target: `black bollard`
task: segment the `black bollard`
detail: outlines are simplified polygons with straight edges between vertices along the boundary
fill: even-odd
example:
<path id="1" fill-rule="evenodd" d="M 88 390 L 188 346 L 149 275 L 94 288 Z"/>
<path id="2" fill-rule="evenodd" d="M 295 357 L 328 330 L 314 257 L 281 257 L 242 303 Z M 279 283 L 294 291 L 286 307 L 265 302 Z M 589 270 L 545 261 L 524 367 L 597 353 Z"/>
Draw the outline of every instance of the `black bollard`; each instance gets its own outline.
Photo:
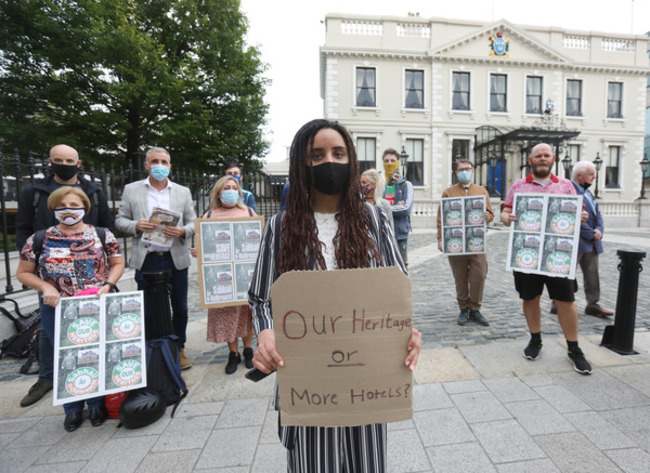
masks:
<path id="1" fill-rule="evenodd" d="M 639 275 L 643 268 L 641 262 L 646 256 L 646 252 L 618 250 L 617 254 L 621 260 L 618 266 L 620 274 L 614 324 L 606 327 L 600 344 L 622 355 L 632 355 L 637 353 L 633 348 L 638 289 Z"/>
<path id="2" fill-rule="evenodd" d="M 174 333 L 173 329 L 170 304 L 169 292 L 169 280 L 171 276 L 170 270 L 155 272 L 143 272 L 142 275 L 144 283 L 145 326 L 145 337 L 147 341 L 159 338 Z"/>

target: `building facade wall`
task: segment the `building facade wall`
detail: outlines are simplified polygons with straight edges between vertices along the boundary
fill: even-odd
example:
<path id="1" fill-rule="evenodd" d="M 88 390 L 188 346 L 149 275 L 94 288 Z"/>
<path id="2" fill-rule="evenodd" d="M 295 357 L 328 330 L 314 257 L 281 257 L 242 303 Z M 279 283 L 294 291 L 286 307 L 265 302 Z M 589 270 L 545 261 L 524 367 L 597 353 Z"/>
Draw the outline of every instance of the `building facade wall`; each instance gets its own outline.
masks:
<path id="1" fill-rule="evenodd" d="M 647 37 L 563 30 L 558 28 L 514 25 L 504 20 L 488 24 L 439 18 L 362 16 L 329 14 L 326 19 L 327 35 L 322 49 L 322 85 L 325 118 L 339 120 L 348 128 L 356 142 L 374 143 L 375 166 L 381 170 L 381 156 L 384 149 L 391 147 L 399 150 L 415 140 L 423 145 L 419 181 L 414 183 L 416 202 L 414 224 L 428 226 L 432 224 L 439 197 L 444 189 L 452 183 L 453 160 L 461 155 L 475 162 L 476 128 L 486 125 L 506 129 L 513 129 L 545 126 L 578 131 L 580 135 L 563 144 L 559 158 L 570 152 L 576 158 L 592 160 L 598 155 L 604 162 L 598 177 L 598 187 L 604 203 L 632 203 L 640 194 L 641 178 L 639 162 L 643 159 L 648 66 Z M 523 149 L 535 143 L 516 143 L 500 156 L 505 167 L 505 190 L 525 173 Z M 550 99 L 554 105 L 552 113 L 526 113 L 527 77 L 541 78 L 543 108 Z M 454 75 L 470 78 L 468 110 L 458 110 L 453 101 Z M 505 111 L 490 111 L 491 76 L 505 83 Z M 582 86 L 580 116 L 568 116 L 567 111 L 568 81 Z M 409 78 L 421 74 L 424 86 L 415 88 L 423 95 L 421 108 L 407 107 Z M 619 118 L 608 117 L 608 100 L 610 84 L 622 92 L 619 102 L 622 110 Z M 498 36 L 508 40 L 508 54 L 501 56 L 490 55 L 490 39 Z M 360 89 L 374 90 L 374 104 L 358 104 Z M 480 184 L 489 185 L 488 164 L 484 164 L 475 172 Z M 606 170 L 613 149 L 618 153 L 618 171 Z M 374 70 L 375 80 L 361 84 L 359 77 L 367 78 L 366 70 Z M 560 164 L 558 174 L 565 174 Z"/>

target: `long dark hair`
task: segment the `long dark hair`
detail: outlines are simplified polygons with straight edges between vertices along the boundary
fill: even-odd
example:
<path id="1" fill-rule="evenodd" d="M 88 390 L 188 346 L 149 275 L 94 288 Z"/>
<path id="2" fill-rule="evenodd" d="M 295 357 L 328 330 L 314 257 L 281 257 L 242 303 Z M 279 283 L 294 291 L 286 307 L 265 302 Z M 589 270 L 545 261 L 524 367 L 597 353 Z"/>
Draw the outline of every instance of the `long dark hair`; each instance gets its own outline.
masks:
<path id="1" fill-rule="evenodd" d="M 369 221 L 362 199 L 357 156 L 351 137 L 345 128 L 337 122 L 317 118 L 303 125 L 294 137 L 290 152 L 289 188 L 281 235 L 282 242 L 278 257 L 280 271 L 301 270 L 309 270 L 309 255 L 313 255 L 320 268 L 326 267 L 322 252 L 322 245 L 318 238 L 318 233 L 311 200 L 312 167 L 305 165 L 305 159 L 313 145 L 315 135 L 322 129 L 331 129 L 337 131 L 342 137 L 348 150 L 350 173 L 348 187 L 344 190 L 339 213 L 336 216 L 339 226 L 333 242 L 338 269 L 359 268 L 369 267 L 371 254 L 379 262 L 380 256 L 374 241 L 370 235 Z"/>

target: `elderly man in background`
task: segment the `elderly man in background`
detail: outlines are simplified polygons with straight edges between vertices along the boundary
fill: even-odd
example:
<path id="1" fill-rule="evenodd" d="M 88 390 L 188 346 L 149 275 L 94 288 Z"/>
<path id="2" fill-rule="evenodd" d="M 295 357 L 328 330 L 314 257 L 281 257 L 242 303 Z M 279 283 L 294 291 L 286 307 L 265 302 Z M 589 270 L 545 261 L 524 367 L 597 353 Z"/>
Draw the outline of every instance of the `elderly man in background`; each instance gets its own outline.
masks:
<path id="1" fill-rule="evenodd" d="M 578 262 L 583 273 L 584 288 L 586 301 L 585 314 L 602 317 L 612 316 L 613 312 L 602 308 L 599 304 L 600 295 L 599 272 L 599 254 L 603 252 L 602 242 L 603 232 L 603 219 L 596 200 L 592 193 L 588 190 L 596 176 L 596 170 L 594 164 L 590 161 L 580 161 L 573 167 L 572 183 L 578 195 L 583 195 L 584 208 L 588 215 L 588 220 L 581 225 L 578 253 Z M 551 313 L 557 313 L 557 309 L 554 304 L 551 309 Z"/>

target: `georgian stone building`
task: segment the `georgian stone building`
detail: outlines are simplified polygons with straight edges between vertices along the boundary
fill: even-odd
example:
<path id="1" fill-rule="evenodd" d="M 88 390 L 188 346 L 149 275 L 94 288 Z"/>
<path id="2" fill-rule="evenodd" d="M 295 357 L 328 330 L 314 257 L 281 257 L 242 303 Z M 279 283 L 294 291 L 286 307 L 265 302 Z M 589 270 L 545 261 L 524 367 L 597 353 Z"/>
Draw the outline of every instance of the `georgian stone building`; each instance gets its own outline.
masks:
<path id="1" fill-rule="evenodd" d="M 438 18 L 366 16 L 329 14 L 326 18 L 326 42 L 321 48 L 321 86 L 325 118 L 341 121 L 353 135 L 362 167 L 381 167 L 381 155 L 385 148 L 403 149 L 408 156 L 405 176 L 415 184 L 414 226 L 432 226 L 441 192 L 453 182 L 454 160 L 463 157 L 475 162 L 475 181 L 487 187 L 497 205 L 515 180 L 527 174 L 526 156 L 537 142 L 552 143 L 558 157 L 556 174 L 565 175 L 565 165 L 584 159 L 601 161 L 597 187 L 606 219 L 627 225 L 638 225 L 644 211 L 636 201 L 641 191 L 642 176 L 639 164 L 643 158 L 645 129 L 646 88 L 649 65 L 646 36 L 577 31 L 548 27 L 515 25 L 505 20 L 489 23 Z"/>

